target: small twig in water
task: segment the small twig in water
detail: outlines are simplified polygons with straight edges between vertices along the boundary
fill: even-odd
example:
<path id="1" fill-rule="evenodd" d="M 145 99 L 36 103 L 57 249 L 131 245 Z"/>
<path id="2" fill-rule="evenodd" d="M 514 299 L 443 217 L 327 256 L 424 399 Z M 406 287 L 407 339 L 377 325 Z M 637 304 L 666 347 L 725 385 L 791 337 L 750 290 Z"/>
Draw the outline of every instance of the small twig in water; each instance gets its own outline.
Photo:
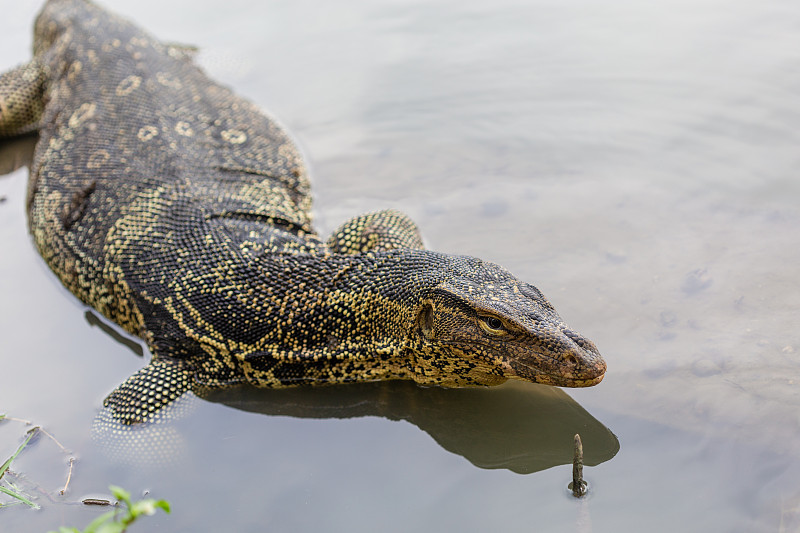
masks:
<path id="1" fill-rule="evenodd" d="M 572 492 L 575 497 L 582 497 L 586 492 L 586 484 L 583 478 L 583 451 L 582 442 L 579 434 L 576 434 L 574 438 L 573 478 L 571 486 Z"/>
<path id="2" fill-rule="evenodd" d="M 40 431 L 41 431 L 48 437 L 61 449 L 63 453 L 67 454 L 69 451 L 52 435 L 43 428 L 40 427 Z M 71 461 L 75 458 L 70 458 L 70 462 Z"/>
<path id="3" fill-rule="evenodd" d="M 55 443 L 64 454 L 69 454 L 70 452 L 50 433 L 40 426 L 36 426 L 34 429 L 29 431 L 30 432 L 37 431 L 42 433 Z M 73 466 L 75 461 L 75 457 L 69 457 L 69 468 L 67 477 L 64 488 L 59 491 L 60 495 L 64 495 L 68 488 L 71 478 L 73 470 Z M 32 425 L 33 423 L 28 420 L 12 417 L 2 414 L 0 416 L 0 420 L 10 420 L 22 423 L 26 425 Z M 2 475 L 0 472 L 0 478 Z"/>
<path id="4" fill-rule="evenodd" d="M 5 461 L 0 468 L 0 479 L 7 473 L 12 462 L 28 444 L 38 431 L 40 427 L 36 426 L 27 432 L 27 437 L 21 445 L 17 449 L 14 454 Z M 33 508 L 38 509 L 39 506 L 15 490 L 0 486 L 0 492 L 1 492 L 16 499 L 21 502 L 26 504 Z"/>
<path id="5" fill-rule="evenodd" d="M 65 453 L 69 453 L 69 451 L 50 433 L 40 426 L 38 426 L 38 430 L 45 434 L 49 438 Z M 33 425 L 33 422 L 28 420 L 9 416 L 2 414 L 4 415 L 0 415 L 0 420 L 7 420 L 14 421 L 22 423 L 26 425 Z"/>
<path id="6" fill-rule="evenodd" d="M 84 505 L 97 506 L 109 506 L 113 504 L 109 500 L 101 499 L 90 498 L 86 498 L 81 501 Z"/>
<path id="7" fill-rule="evenodd" d="M 60 495 L 64 495 L 68 488 L 71 479 L 74 461 L 74 457 L 70 457 L 69 460 L 69 469 L 67 479 L 64 488 L 60 490 Z"/>
<path id="8" fill-rule="evenodd" d="M 30 425 L 34 424 L 30 421 L 23 419 L 12 417 L 6 415 L 2 415 L 1 417 L 0 415 L 0 420 L 3 420 L 2 419 L 15 421 L 23 423 L 26 425 Z"/>

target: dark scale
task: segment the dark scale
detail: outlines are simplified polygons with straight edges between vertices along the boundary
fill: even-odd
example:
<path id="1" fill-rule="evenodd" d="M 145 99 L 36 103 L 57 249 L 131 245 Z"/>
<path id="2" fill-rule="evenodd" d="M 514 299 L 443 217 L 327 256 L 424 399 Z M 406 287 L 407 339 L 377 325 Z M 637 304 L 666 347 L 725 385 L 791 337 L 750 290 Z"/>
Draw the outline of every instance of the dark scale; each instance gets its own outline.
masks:
<path id="1" fill-rule="evenodd" d="M 31 172 L 29 222 L 38 250 L 67 288 L 88 305 L 146 341 L 153 355 L 151 362 L 107 397 L 107 417 L 125 424 L 157 419 L 159 410 L 188 390 L 244 382 L 271 387 L 409 378 L 420 383 L 445 386 L 494 385 L 511 378 L 561 386 L 591 386 L 602 380 L 606 365 L 593 344 L 567 327 L 540 292 L 496 265 L 473 258 L 425 251 L 418 229 L 406 215 L 392 210 L 362 215 L 344 223 L 327 241 L 317 236 L 312 224 L 310 187 L 303 160 L 286 132 L 255 106 L 210 79 L 192 63 L 189 51 L 163 44 L 131 24 L 83 0 L 51 0 L 35 22 L 34 59 L 0 77 L 0 138 L 38 130 L 40 135 Z"/>

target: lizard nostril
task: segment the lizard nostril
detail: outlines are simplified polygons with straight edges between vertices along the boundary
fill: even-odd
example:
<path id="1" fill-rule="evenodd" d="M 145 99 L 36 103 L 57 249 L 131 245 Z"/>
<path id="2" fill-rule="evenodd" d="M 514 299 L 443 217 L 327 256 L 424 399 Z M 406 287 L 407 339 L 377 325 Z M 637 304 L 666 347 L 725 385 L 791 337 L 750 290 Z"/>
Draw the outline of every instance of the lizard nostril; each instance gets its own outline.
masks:
<path id="1" fill-rule="evenodd" d="M 567 352 L 563 355 L 564 359 L 568 364 L 572 366 L 576 366 L 577 364 L 577 359 L 575 355 L 571 352 Z"/>
<path id="2" fill-rule="evenodd" d="M 564 330 L 564 334 L 578 346 L 582 349 L 588 351 L 597 351 L 597 349 L 593 343 L 586 338 L 579 334 L 571 330 Z"/>

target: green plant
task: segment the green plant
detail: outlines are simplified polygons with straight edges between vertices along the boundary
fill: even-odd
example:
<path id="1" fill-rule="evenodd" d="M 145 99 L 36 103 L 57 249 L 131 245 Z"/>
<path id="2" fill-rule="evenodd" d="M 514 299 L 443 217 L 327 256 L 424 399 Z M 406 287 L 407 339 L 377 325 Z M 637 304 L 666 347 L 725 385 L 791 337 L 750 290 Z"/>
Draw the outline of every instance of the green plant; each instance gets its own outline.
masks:
<path id="1" fill-rule="evenodd" d="M 114 509 L 96 518 L 82 532 L 76 528 L 62 527 L 56 532 L 49 533 L 124 533 L 130 525 L 140 517 L 152 515 L 160 508 L 168 514 L 170 510 L 170 504 L 166 500 L 144 499 L 133 502 L 128 491 L 113 485 L 108 488 L 117 502 Z M 24 503 L 35 509 L 41 508 L 23 494 L 5 475 L 9 470 L 11 464 L 35 436 L 40 432 L 50 438 L 65 454 L 69 452 L 51 435 L 41 427 L 36 426 L 27 431 L 26 437 L 16 450 L 0 467 L 0 492 L 18 500 L 12 503 L 0 503 L 0 508 L 16 504 Z M 69 472 L 65 486 L 60 492 L 63 496 L 67 489 L 72 475 L 72 467 L 75 457 L 69 457 Z M 31 425 L 29 421 L 13 418 L 0 413 L 0 421 L 6 421 L 11 420 Z M 96 504 L 111 505 L 108 501 L 103 500 L 90 502 Z M 90 503 L 87 499 L 83 503 Z"/>
<path id="2" fill-rule="evenodd" d="M 62 527 L 56 532 L 49 533 L 124 533 L 130 525 L 142 516 L 154 515 L 157 509 L 161 509 L 167 513 L 171 512 L 168 502 L 164 500 L 144 499 L 135 502 L 131 502 L 130 493 L 119 487 L 111 485 L 109 488 L 115 498 L 124 505 L 124 508 L 118 508 L 103 514 L 91 522 L 82 532 L 75 528 Z"/>
<path id="3" fill-rule="evenodd" d="M 3 476 L 5 475 L 13 461 L 27 445 L 40 428 L 35 427 L 27 432 L 27 437 L 14 453 L 0 467 L 0 479 L 4 484 L 0 486 L 0 492 L 19 500 L 14 503 L 24 503 L 35 509 L 39 509 L 39 506 L 23 495 L 20 490 L 7 480 L 3 480 Z M 0 503 L 0 507 L 8 506 L 14 504 L 4 504 Z M 0 413 L 0 420 L 5 419 L 5 415 Z"/>
<path id="4" fill-rule="evenodd" d="M 34 426 L 26 432 L 27 436 L 22 444 L 18 448 L 0 467 L 0 493 L 10 496 L 16 500 L 10 503 L 4 503 L 0 502 L 0 508 L 22 503 L 27 505 L 34 509 L 39 509 L 40 507 L 25 495 L 9 478 L 12 477 L 18 478 L 10 469 L 11 464 L 36 435 L 42 433 L 58 446 L 64 454 L 70 454 L 60 442 L 43 428 L 39 426 Z M 72 471 L 75 458 L 70 456 L 68 461 L 69 465 L 69 470 L 64 488 L 60 492 L 61 496 L 65 493 L 68 487 L 72 475 Z M 5 421 L 13 421 L 22 423 L 27 426 L 31 426 L 32 422 L 18 418 L 10 417 L 5 414 L 0 414 L 0 422 Z M 7 473 L 12 475 L 6 477 Z"/>

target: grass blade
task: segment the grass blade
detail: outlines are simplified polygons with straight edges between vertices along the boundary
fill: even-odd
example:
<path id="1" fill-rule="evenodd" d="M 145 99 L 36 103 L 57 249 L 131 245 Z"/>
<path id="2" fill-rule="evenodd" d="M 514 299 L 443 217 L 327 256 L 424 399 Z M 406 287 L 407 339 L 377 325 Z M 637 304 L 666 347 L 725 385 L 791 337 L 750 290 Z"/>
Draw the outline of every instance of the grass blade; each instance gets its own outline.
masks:
<path id="1" fill-rule="evenodd" d="M 27 439 L 23 442 L 12 456 L 4 462 L 2 466 L 0 466 L 0 480 L 8 469 L 11 463 L 27 445 L 34 435 L 38 432 L 39 428 L 40 427 L 36 426 L 29 431 Z"/>
<path id="2" fill-rule="evenodd" d="M 0 492 L 4 493 L 12 497 L 17 499 L 35 509 L 41 508 L 36 504 L 23 496 L 11 490 L 6 488 L 7 487 L 0 486 Z"/>

